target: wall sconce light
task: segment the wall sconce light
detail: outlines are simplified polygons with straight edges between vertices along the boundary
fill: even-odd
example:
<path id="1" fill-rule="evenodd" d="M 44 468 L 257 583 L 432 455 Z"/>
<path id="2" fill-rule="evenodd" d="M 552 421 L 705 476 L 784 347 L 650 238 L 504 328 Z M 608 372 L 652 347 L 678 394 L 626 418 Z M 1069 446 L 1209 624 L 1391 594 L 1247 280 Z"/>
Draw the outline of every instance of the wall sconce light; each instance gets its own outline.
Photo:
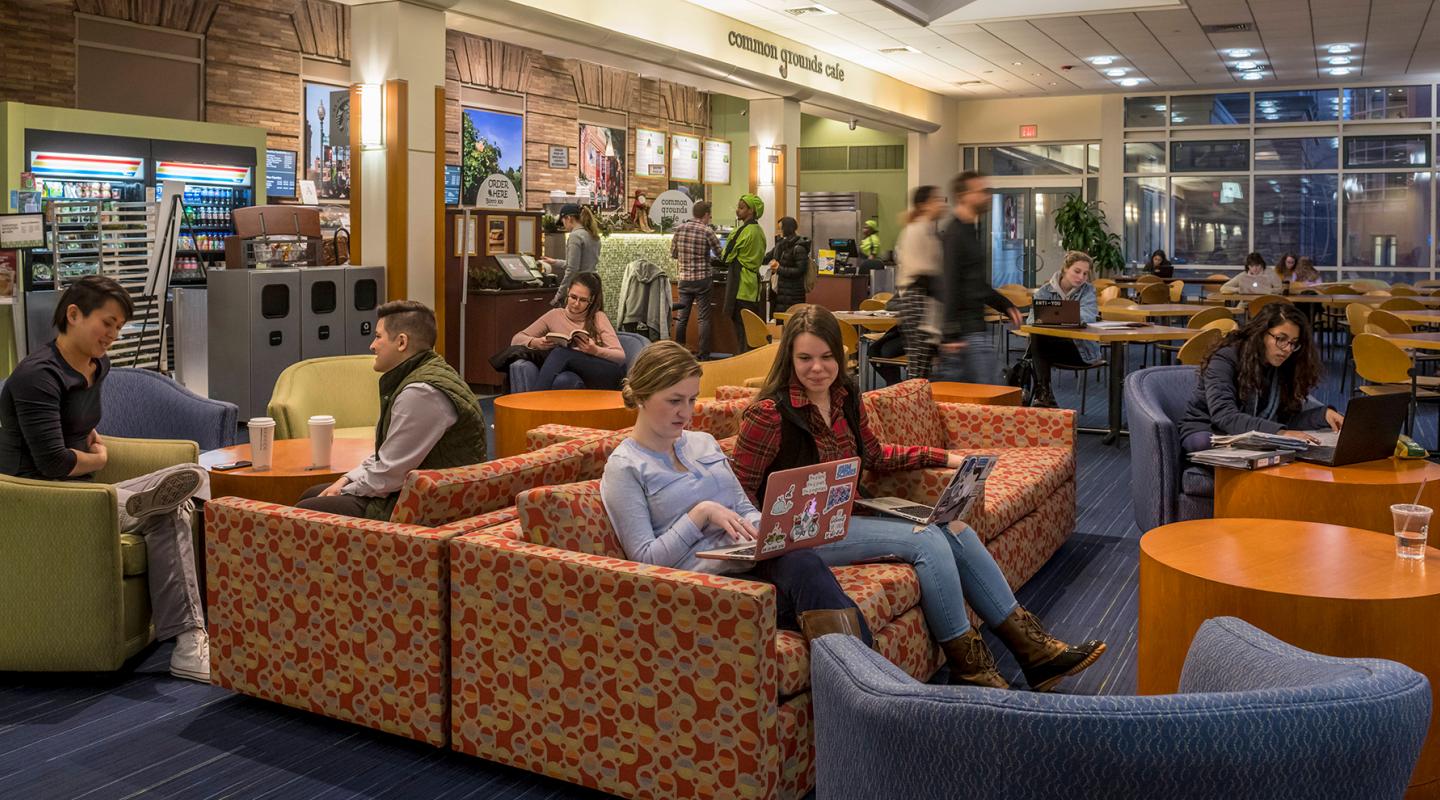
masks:
<path id="1" fill-rule="evenodd" d="M 757 172 L 757 183 L 762 186 L 775 186 L 775 175 L 781 159 L 779 149 L 774 147 L 766 146 L 760 149 L 760 163 Z"/>
<path id="2" fill-rule="evenodd" d="M 383 87 L 379 84 L 366 83 L 359 86 L 361 119 L 360 124 L 360 140 L 362 149 L 378 149 L 384 147 L 384 112 Z"/>

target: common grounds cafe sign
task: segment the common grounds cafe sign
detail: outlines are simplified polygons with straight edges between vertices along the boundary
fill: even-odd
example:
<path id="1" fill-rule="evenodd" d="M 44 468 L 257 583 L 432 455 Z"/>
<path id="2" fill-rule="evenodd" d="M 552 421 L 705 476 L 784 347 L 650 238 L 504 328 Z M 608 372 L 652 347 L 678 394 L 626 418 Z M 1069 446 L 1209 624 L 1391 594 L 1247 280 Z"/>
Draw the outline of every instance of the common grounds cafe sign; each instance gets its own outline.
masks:
<path id="1" fill-rule="evenodd" d="M 785 48 L 778 48 L 775 44 L 731 30 L 728 35 L 728 44 L 733 47 L 747 51 L 780 62 L 779 74 L 783 78 L 788 78 L 788 72 L 790 67 L 811 72 L 842 82 L 846 75 L 839 63 L 825 64 L 818 54 L 808 55 Z"/>

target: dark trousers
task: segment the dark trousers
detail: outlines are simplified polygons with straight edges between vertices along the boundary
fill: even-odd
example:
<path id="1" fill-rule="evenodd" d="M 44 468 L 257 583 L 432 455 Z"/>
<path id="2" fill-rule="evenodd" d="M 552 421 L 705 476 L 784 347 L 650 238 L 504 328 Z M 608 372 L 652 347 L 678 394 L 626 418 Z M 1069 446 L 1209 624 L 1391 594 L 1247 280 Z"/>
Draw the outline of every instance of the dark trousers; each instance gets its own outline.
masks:
<path id="1" fill-rule="evenodd" d="M 1041 390 L 1049 390 L 1052 367 L 1056 364 L 1079 366 L 1086 364 L 1073 340 L 1058 337 L 1041 335 L 1031 337 L 1030 353 L 1033 360 L 1037 382 Z"/>
<path id="2" fill-rule="evenodd" d="M 785 630 L 799 631 L 798 616 L 805 611 L 856 608 L 863 639 L 868 646 L 873 642 L 872 634 L 853 600 L 843 592 L 830 569 L 813 549 L 793 551 L 772 559 L 758 562 L 751 571 L 733 576 L 772 584 L 777 590 L 777 625 Z"/>
<path id="3" fill-rule="evenodd" d="M 626 365 L 564 347 L 556 347 L 549 352 L 539 373 L 534 390 L 538 391 L 551 390 L 557 377 L 564 371 L 570 371 L 579 376 L 584 386 L 589 389 L 618 390 L 625 373 Z"/>
<path id="4" fill-rule="evenodd" d="M 737 354 L 748 352 L 750 348 L 747 343 L 743 320 L 741 316 L 742 310 L 747 309 L 764 319 L 763 304 L 759 301 L 745 301 L 737 298 L 733 302 L 730 316 L 734 330 L 737 343 Z"/>
<path id="5" fill-rule="evenodd" d="M 331 484 L 323 483 L 311 487 L 304 492 L 300 501 L 295 504 L 298 508 L 351 517 L 365 517 L 365 512 L 370 498 L 344 494 L 322 498 L 320 494 Z"/>
<path id="6" fill-rule="evenodd" d="M 698 353 L 701 358 L 709 354 L 712 345 L 711 326 L 712 309 L 710 297 L 713 280 L 708 279 L 680 281 L 678 291 L 678 301 L 681 306 L 679 310 L 674 340 L 682 345 L 686 344 L 686 332 L 693 304 L 698 310 Z"/>

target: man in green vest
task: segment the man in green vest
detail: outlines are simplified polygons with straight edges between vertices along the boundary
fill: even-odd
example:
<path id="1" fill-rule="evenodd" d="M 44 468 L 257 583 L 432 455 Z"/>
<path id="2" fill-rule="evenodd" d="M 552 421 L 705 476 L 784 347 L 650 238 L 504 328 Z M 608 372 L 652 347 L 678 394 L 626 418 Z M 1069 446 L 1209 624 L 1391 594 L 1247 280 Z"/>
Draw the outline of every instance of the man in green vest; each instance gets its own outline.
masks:
<path id="1" fill-rule="evenodd" d="M 374 370 L 383 373 L 379 385 L 381 406 L 374 454 L 335 482 L 311 487 L 296 505 L 301 508 L 349 516 L 388 520 L 408 473 L 418 469 L 431 470 L 475 464 L 486 460 L 486 423 L 478 401 L 459 374 L 433 348 L 438 333 L 434 311 L 419 301 L 402 300 L 381 304 L 371 349 L 375 356 Z"/>
<path id="2" fill-rule="evenodd" d="M 743 194 L 737 205 L 736 213 L 739 224 L 729 236 L 722 258 L 728 269 L 726 293 L 727 303 L 727 315 L 733 323 L 738 350 L 742 353 L 748 350 L 741 311 L 746 308 L 764 319 L 766 315 L 761 300 L 759 271 L 766 249 L 767 236 L 761 231 L 758 221 L 764 212 L 764 202 L 755 194 Z"/>

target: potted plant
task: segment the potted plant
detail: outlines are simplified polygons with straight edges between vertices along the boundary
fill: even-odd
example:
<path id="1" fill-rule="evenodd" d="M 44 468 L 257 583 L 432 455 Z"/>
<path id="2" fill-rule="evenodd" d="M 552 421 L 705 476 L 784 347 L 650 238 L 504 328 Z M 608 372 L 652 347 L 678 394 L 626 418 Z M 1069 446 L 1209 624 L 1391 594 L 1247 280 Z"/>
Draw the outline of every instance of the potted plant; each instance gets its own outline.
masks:
<path id="1" fill-rule="evenodd" d="M 1085 252 L 1090 256 L 1097 275 L 1119 273 L 1126 264 L 1120 236 L 1109 231 L 1106 215 L 1099 200 L 1084 201 L 1079 195 L 1070 195 L 1065 203 L 1053 211 L 1056 232 L 1064 249 Z"/>

